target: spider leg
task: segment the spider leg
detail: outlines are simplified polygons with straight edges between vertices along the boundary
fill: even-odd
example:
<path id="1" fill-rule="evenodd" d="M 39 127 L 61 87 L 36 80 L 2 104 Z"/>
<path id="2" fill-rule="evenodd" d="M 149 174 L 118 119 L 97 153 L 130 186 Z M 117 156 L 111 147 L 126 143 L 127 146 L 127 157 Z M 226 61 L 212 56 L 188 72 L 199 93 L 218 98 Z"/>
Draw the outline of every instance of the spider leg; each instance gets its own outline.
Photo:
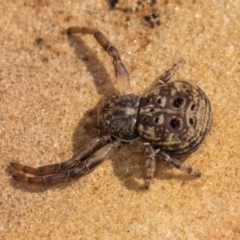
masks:
<path id="1" fill-rule="evenodd" d="M 200 177 L 201 175 L 201 173 L 200 172 L 189 165 L 175 158 L 171 158 L 166 152 L 160 150 L 155 154 L 158 156 L 165 162 L 173 166 L 174 167 L 179 169 L 185 172 L 195 176 L 196 177 Z"/>
<path id="2" fill-rule="evenodd" d="M 43 166 L 36 168 L 20 164 L 20 163 L 15 162 L 11 162 L 10 164 L 14 169 L 19 171 L 37 176 L 41 176 L 53 174 L 60 173 L 75 167 L 80 164 L 83 160 L 87 158 L 91 155 L 98 149 L 103 146 L 112 141 L 111 136 L 107 134 L 100 137 L 99 137 L 92 139 L 90 143 L 85 145 L 80 149 L 78 153 L 68 160 L 60 163 Z"/>
<path id="3" fill-rule="evenodd" d="M 175 158 L 171 158 L 170 155 L 163 151 L 159 149 L 154 149 L 151 145 L 150 143 L 146 143 L 141 141 L 135 141 L 131 143 L 130 144 L 131 149 L 135 152 L 140 152 L 144 149 L 146 157 L 147 157 L 146 162 L 146 167 L 145 184 L 145 188 L 148 189 L 149 187 L 155 171 L 156 157 L 158 157 L 163 161 L 173 166 L 174 167 L 179 169 L 196 177 L 200 177 L 201 173 L 197 170 L 193 168 L 189 165 Z"/>
<path id="4" fill-rule="evenodd" d="M 168 82 L 175 74 L 179 68 L 179 67 L 183 65 L 184 61 L 182 60 L 178 61 L 180 62 L 175 63 L 172 67 L 173 68 L 171 68 L 166 71 L 161 75 L 159 77 L 156 81 L 162 81 L 164 83 Z"/>
<path id="5" fill-rule="evenodd" d="M 180 60 L 180 61 L 176 63 L 171 67 L 173 68 L 171 68 L 166 71 L 155 80 L 150 86 L 147 90 L 145 94 L 153 89 L 155 89 L 159 87 L 161 85 L 168 82 L 175 74 L 180 67 L 184 62 L 184 60 Z"/>
<path id="6" fill-rule="evenodd" d="M 144 143 L 143 145 L 145 149 L 145 153 L 147 158 L 146 161 L 146 169 L 145 184 L 145 188 L 148 189 L 149 189 L 155 171 L 156 161 L 155 155 L 155 151 L 152 146 L 148 143 Z"/>
<path id="7" fill-rule="evenodd" d="M 61 173 L 54 174 L 46 176 L 29 177 L 24 174 L 19 173 L 15 173 L 13 176 L 14 179 L 21 182 L 27 183 L 46 185 L 54 185 L 61 182 L 65 182 L 70 181 L 70 180 L 79 178 L 88 172 L 93 168 L 114 154 L 117 149 L 121 146 L 121 142 L 120 140 L 116 140 L 110 143 L 109 143 L 98 150 L 89 157 L 82 162 L 82 164 Z"/>
<path id="8" fill-rule="evenodd" d="M 129 76 L 126 68 L 122 62 L 119 54 L 117 49 L 112 45 L 111 44 L 103 34 L 103 33 L 95 29 L 83 27 L 72 27 L 67 29 L 66 33 L 68 34 L 79 33 L 88 34 L 92 34 L 96 40 L 103 48 L 113 59 L 113 64 L 115 72 L 117 83 L 118 91 L 122 94 L 130 93 L 131 89 L 129 80 Z"/>
<path id="9" fill-rule="evenodd" d="M 156 163 L 156 159 L 155 157 L 156 153 L 155 152 L 156 150 L 152 147 L 150 143 L 144 142 L 140 141 L 142 140 L 136 140 L 138 141 L 131 142 L 130 145 L 130 149 L 134 152 L 142 152 L 144 151 L 146 156 L 145 175 L 145 188 L 148 189 L 149 189 L 150 185 L 154 175 Z"/>

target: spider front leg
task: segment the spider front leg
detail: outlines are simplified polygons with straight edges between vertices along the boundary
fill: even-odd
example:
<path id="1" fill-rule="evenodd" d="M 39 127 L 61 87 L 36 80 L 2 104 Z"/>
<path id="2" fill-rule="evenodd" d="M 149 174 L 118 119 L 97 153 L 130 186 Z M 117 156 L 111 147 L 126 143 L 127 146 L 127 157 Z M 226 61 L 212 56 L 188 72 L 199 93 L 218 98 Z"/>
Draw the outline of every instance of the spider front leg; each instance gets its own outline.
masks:
<path id="1" fill-rule="evenodd" d="M 180 60 L 180 61 L 176 63 L 171 67 L 173 68 L 171 68 L 166 71 L 155 80 L 147 90 L 147 92 L 150 90 L 158 88 L 159 86 L 166 83 L 174 76 L 177 71 L 182 65 L 183 63 L 184 65 L 184 60 Z"/>
<path id="2" fill-rule="evenodd" d="M 83 146 L 78 153 L 68 160 L 64 162 L 35 168 L 28 166 L 15 162 L 10 163 L 10 164 L 15 170 L 23 172 L 29 174 L 37 176 L 41 176 L 57 174 L 60 173 L 65 172 L 70 169 L 77 167 L 77 166 L 83 164 L 81 163 L 95 152 L 95 151 L 104 146 L 108 143 L 112 141 L 111 135 L 107 134 L 101 137 L 94 138 L 90 143 Z M 17 180 L 17 181 L 34 183 L 35 180 L 37 184 L 39 180 L 41 182 L 42 177 L 39 178 L 35 177 L 30 177 L 32 178 L 27 177 L 23 174 L 17 172 L 13 174 L 13 178 Z"/>
<path id="3" fill-rule="evenodd" d="M 116 48 L 112 45 L 110 43 L 107 39 L 103 34 L 103 33 L 95 29 L 83 27 L 72 27 L 65 30 L 68 35 L 75 33 L 90 34 L 92 34 L 97 41 L 103 48 L 113 59 L 113 64 L 115 72 L 118 90 L 121 94 L 125 94 L 131 92 L 131 89 L 129 80 L 129 76 L 126 68 L 122 62 L 119 54 Z"/>
<path id="4" fill-rule="evenodd" d="M 143 145 L 145 149 L 145 153 L 147 158 L 146 161 L 146 169 L 145 184 L 145 188 L 148 189 L 149 189 L 150 185 L 154 175 L 156 163 L 155 152 L 152 146 L 148 143 L 144 143 Z"/>
<path id="5" fill-rule="evenodd" d="M 150 145 L 152 144 L 145 142 L 140 141 L 142 140 L 138 140 L 130 143 L 130 148 L 131 148 L 133 152 L 142 152 L 144 151 L 146 156 L 145 175 L 145 188 L 148 189 L 149 189 L 150 185 L 154 175 L 156 163 L 155 153 L 155 149 Z"/>

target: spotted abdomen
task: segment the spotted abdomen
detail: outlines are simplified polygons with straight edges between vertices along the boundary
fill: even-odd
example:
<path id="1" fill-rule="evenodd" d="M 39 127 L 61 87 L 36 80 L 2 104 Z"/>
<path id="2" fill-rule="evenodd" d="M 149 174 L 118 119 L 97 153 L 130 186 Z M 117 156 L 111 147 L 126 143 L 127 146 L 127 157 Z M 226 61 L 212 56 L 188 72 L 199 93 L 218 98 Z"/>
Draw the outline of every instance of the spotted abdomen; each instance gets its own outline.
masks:
<path id="1" fill-rule="evenodd" d="M 139 111 L 137 127 L 139 135 L 154 146 L 171 153 L 174 155 L 189 154 L 197 149 L 206 137 L 211 127 L 212 117 L 210 102 L 204 92 L 198 87 L 183 81 L 176 81 L 174 82 L 168 83 L 161 85 L 154 89 L 150 89 L 141 99 Z"/>

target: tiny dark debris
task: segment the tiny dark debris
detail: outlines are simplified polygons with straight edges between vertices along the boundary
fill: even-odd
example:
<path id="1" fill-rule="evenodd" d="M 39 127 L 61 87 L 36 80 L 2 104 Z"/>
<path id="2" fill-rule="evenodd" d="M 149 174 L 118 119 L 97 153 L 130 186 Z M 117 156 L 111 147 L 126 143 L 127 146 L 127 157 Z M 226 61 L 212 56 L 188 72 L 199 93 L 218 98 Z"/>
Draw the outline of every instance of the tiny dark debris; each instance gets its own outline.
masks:
<path id="1" fill-rule="evenodd" d="M 109 0 L 110 7 L 112 8 L 116 7 L 115 6 L 118 2 L 118 0 Z"/>
<path id="2" fill-rule="evenodd" d="M 153 10 L 151 14 L 152 15 L 147 15 L 143 17 L 144 21 L 150 25 L 151 28 L 152 26 L 152 28 L 156 26 L 157 24 L 157 26 L 161 24 L 160 20 L 157 18 L 159 18 L 159 14 L 155 11 L 157 10 Z"/>
<path id="3" fill-rule="evenodd" d="M 36 37 L 35 42 L 37 45 L 41 45 L 43 43 L 43 39 L 41 38 L 37 38 Z"/>

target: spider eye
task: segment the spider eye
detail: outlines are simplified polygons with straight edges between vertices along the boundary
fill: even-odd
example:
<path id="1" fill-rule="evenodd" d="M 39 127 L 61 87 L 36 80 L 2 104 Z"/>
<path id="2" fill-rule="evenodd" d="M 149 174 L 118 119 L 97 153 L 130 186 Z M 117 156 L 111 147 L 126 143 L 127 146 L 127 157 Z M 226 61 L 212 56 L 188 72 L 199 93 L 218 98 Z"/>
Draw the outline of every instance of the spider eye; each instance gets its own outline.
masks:
<path id="1" fill-rule="evenodd" d="M 173 102 L 173 106 L 177 108 L 180 108 L 183 102 L 183 99 L 181 98 L 176 98 Z"/>
<path id="2" fill-rule="evenodd" d="M 170 124 L 172 128 L 177 129 L 180 127 L 180 120 L 176 118 L 175 118 L 171 120 Z"/>

